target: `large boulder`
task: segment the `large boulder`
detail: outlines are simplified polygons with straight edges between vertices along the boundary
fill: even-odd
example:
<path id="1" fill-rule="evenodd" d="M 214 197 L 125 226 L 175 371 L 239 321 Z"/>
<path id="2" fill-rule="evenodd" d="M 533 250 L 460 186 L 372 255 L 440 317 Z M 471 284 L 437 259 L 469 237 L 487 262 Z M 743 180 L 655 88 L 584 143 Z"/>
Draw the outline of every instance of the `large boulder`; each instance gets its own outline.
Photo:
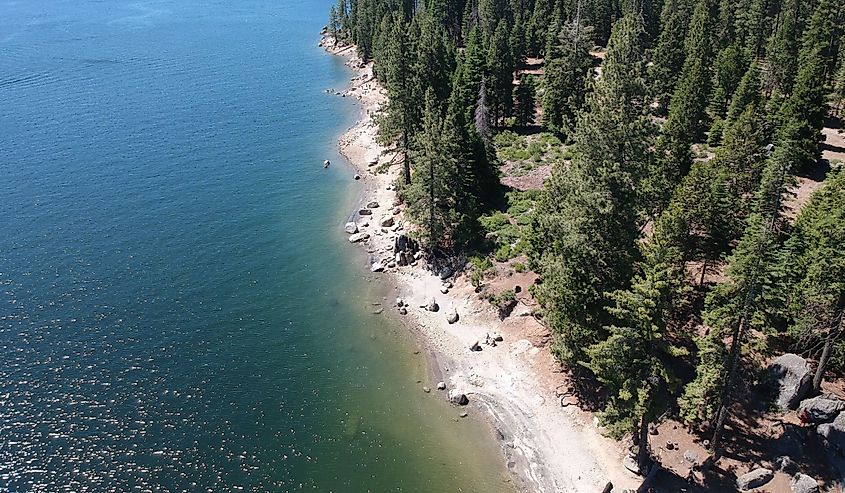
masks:
<path id="1" fill-rule="evenodd" d="M 358 227 L 356 223 L 354 222 L 347 222 L 345 226 L 345 232 L 349 234 L 353 234 L 358 233 Z"/>
<path id="2" fill-rule="evenodd" d="M 777 392 L 776 403 L 781 410 L 795 409 L 804 396 L 809 392 L 812 384 L 812 370 L 808 362 L 803 358 L 795 354 L 787 353 L 777 358 L 768 368 L 768 376 L 773 388 Z"/>
<path id="3" fill-rule="evenodd" d="M 771 470 L 763 468 L 758 468 L 738 477 L 736 481 L 737 488 L 742 491 L 747 491 L 761 486 L 767 483 L 773 479 L 774 475 Z"/>
<path id="4" fill-rule="evenodd" d="M 394 220 L 392 216 L 384 216 L 380 219 L 379 223 L 381 227 L 389 227 L 393 226 L 394 222 Z"/>
<path id="5" fill-rule="evenodd" d="M 450 324 L 453 324 L 457 322 L 459 318 L 459 316 L 455 308 L 454 307 L 450 307 L 446 315 L 447 322 Z"/>
<path id="6" fill-rule="evenodd" d="M 370 236 L 367 232 L 363 232 L 359 233 L 353 234 L 349 236 L 348 240 L 353 243 L 359 242 L 365 240 L 367 240 Z"/>
<path id="7" fill-rule="evenodd" d="M 454 389 L 448 392 L 450 402 L 456 405 L 463 406 L 468 405 L 469 401 L 468 397 L 463 393 Z"/>
<path id="8" fill-rule="evenodd" d="M 427 311 L 432 312 L 436 312 L 439 310 L 439 306 L 436 301 L 435 297 L 430 297 L 427 301 L 424 307 Z"/>
<path id="9" fill-rule="evenodd" d="M 831 449 L 845 452 L 845 413 L 840 413 L 833 421 L 832 423 L 826 423 L 818 425 L 817 430 L 818 435 L 823 438 L 823 440 L 829 449 Z"/>
<path id="10" fill-rule="evenodd" d="M 799 404 L 798 413 L 801 419 L 815 424 L 832 422 L 841 411 L 845 410 L 845 401 L 832 394 L 825 394 L 809 399 L 805 399 Z"/>
<path id="11" fill-rule="evenodd" d="M 790 483 L 793 493 L 819 493 L 820 490 L 818 482 L 813 478 L 807 475 L 798 472 L 792 479 Z"/>

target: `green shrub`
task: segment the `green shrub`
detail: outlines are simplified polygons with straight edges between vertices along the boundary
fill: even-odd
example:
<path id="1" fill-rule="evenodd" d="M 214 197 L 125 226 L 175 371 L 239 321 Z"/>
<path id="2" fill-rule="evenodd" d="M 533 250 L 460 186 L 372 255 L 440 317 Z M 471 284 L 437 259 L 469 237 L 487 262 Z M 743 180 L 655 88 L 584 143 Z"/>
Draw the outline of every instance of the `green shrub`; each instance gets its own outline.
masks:
<path id="1" fill-rule="evenodd" d="M 515 272 L 520 273 L 527 271 L 527 267 L 524 263 L 520 262 L 515 262 L 512 266 Z"/>

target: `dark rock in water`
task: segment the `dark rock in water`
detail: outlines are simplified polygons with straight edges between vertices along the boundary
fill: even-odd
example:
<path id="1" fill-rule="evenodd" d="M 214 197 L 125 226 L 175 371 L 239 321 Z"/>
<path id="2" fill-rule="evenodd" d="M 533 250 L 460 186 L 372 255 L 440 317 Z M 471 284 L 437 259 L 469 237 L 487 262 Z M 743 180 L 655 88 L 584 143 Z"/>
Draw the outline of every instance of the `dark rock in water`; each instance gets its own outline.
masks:
<path id="1" fill-rule="evenodd" d="M 772 471 L 764 468 L 759 468 L 738 477 L 736 481 L 737 488 L 742 491 L 745 491 L 760 487 L 773 479 L 774 475 Z"/>
<path id="2" fill-rule="evenodd" d="M 841 411 L 845 410 L 845 401 L 832 394 L 826 394 L 809 399 L 805 399 L 799 403 L 798 414 L 801 419 L 815 424 L 832 422 Z"/>
<path id="3" fill-rule="evenodd" d="M 791 479 L 790 485 L 793 493 L 819 493 L 820 489 L 818 482 L 813 478 L 805 474 L 799 473 Z"/>
<path id="4" fill-rule="evenodd" d="M 449 394 L 449 398 L 450 402 L 456 405 L 464 406 L 468 404 L 469 400 L 466 394 L 456 391 L 451 391 Z"/>
<path id="5" fill-rule="evenodd" d="M 425 387 L 424 385 L 423 390 L 426 393 L 430 393 L 431 391 L 430 387 L 426 386 Z"/>
<path id="6" fill-rule="evenodd" d="M 768 380 L 772 388 L 777 394 L 776 404 L 781 410 L 795 409 L 803 398 L 810 390 L 812 383 L 812 369 L 805 359 L 795 354 L 787 353 L 777 358 L 768 368 Z"/>

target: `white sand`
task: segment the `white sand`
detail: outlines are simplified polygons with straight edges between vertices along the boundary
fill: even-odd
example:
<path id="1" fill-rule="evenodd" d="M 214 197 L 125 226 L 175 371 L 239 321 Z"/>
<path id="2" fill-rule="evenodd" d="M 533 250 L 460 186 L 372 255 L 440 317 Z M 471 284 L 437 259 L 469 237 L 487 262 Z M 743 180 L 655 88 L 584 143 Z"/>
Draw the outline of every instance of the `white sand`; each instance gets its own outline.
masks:
<path id="1" fill-rule="evenodd" d="M 469 412 L 482 413 L 488 420 L 496 438 L 500 441 L 505 461 L 518 487 L 524 491 L 553 492 L 600 492 L 608 481 L 613 481 L 614 491 L 637 487 L 642 481 L 621 466 L 624 451 L 618 442 L 601 436 L 592 422 L 592 416 L 574 406 L 562 407 L 555 388 L 565 381 L 547 347 L 535 347 L 524 336 L 526 324 L 536 324 L 522 306 L 504 322 L 500 322 L 488 303 L 478 300 L 466 278 L 450 279 L 455 285 L 448 294 L 440 294 L 441 280 L 419 264 L 415 266 L 395 267 L 383 273 L 384 282 L 393 284 L 409 306 L 405 319 L 412 331 L 416 331 L 432 356 L 432 389 L 441 377 L 450 389 L 459 389 L 470 397 Z M 340 150 L 361 175 L 367 190 L 362 199 L 362 205 L 374 199 L 380 205 L 369 218 L 356 216 L 360 229 L 372 235 L 369 240 L 351 248 L 363 247 L 377 259 L 390 260 L 395 232 L 377 227 L 379 219 L 390 214 L 396 196 L 390 186 L 401 172 L 400 164 L 391 165 L 387 173 L 375 174 L 375 167 L 367 166 L 372 158 L 379 157 L 383 163 L 395 157 L 376 143 L 377 127 L 372 117 L 387 98 L 372 76 L 371 65 L 361 68 L 353 49 L 339 50 L 328 47 L 327 51 L 349 58 L 348 64 L 358 72 L 345 96 L 359 99 L 363 109 L 362 119 L 340 138 Z M 468 349 L 474 341 L 484 342 L 487 333 L 502 333 L 504 341 L 493 347 L 482 344 L 483 351 L 473 352 Z M 438 312 L 429 312 L 419 308 L 433 295 L 441 307 Z M 455 306 L 461 320 L 451 325 L 445 321 L 449 306 Z M 432 396 L 446 398 L 446 392 L 432 391 Z M 403 224 L 401 213 L 393 217 L 397 224 Z"/>

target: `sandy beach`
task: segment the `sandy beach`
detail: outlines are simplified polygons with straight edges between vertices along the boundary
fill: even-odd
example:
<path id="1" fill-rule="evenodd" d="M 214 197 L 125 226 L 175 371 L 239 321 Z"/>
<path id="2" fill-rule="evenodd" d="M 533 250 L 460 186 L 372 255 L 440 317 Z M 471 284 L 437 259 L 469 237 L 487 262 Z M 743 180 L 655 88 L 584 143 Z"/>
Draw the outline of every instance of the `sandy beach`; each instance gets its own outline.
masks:
<path id="1" fill-rule="evenodd" d="M 355 73 L 349 88 L 338 96 L 357 99 L 362 108 L 361 119 L 339 139 L 340 150 L 360 176 L 365 188 L 360 207 L 377 201 L 371 215 L 359 215 L 357 211 L 351 216 L 359 232 L 369 234 L 369 239 L 350 244 L 350 248 L 364 248 L 370 256 L 370 263 L 380 262 L 385 269 L 377 274 L 404 302 L 406 314 L 400 316 L 411 331 L 415 332 L 431 357 L 431 381 L 423 384 L 431 388 L 431 397 L 447 399 L 450 392 L 466 393 L 470 401 L 466 412 L 481 414 L 489 423 L 494 437 L 500 443 L 503 460 L 518 490 L 544 492 L 600 492 L 611 481 L 614 491 L 638 487 L 642 480 L 621 466 L 625 451 L 621 444 L 600 434 L 591 415 L 568 403 L 564 393 L 569 382 L 548 350 L 548 332 L 530 314 L 531 307 L 520 302 L 510 316 L 501 321 L 494 307 L 477 296 L 466 275 L 459 274 L 446 280 L 425 269 L 422 262 L 404 266 L 395 265 L 393 249 L 396 236 L 404 231 L 404 218 L 392 186 L 401 170 L 393 155 L 376 142 L 377 126 L 374 118 L 386 100 L 384 92 L 372 76 L 372 66 L 360 64 L 352 47 L 336 49 L 331 40 L 324 37 L 322 44 L 329 53 L 345 57 Z M 502 341 L 493 346 L 483 344 L 488 335 L 501 335 Z M 440 310 L 428 312 L 424 307 L 433 296 Z M 459 314 L 459 321 L 449 324 L 446 315 L 453 310 Z M 435 390 L 439 380 L 446 383 L 446 391 Z M 392 225 L 381 227 L 382 219 L 392 218 Z M 481 351 L 469 350 L 477 340 Z"/>

